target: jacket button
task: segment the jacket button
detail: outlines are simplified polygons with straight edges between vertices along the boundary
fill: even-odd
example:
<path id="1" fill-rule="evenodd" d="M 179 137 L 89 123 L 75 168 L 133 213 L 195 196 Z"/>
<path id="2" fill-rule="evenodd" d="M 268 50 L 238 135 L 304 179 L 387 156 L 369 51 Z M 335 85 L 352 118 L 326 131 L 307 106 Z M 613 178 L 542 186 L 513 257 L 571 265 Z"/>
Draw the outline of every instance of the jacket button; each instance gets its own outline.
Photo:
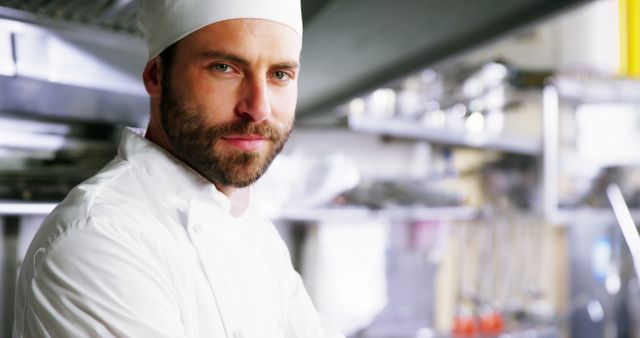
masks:
<path id="1" fill-rule="evenodd" d="M 194 233 L 198 234 L 202 232 L 203 230 L 203 226 L 199 224 L 196 224 L 193 228 Z"/>

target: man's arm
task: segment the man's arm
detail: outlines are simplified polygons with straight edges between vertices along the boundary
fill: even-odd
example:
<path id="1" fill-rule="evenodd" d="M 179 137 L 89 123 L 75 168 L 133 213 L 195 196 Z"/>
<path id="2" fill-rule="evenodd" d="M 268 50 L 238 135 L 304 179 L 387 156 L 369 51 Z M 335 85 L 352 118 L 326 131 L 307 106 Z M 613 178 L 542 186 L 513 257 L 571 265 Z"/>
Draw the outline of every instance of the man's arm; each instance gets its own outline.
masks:
<path id="1" fill-rule="evenodd" d="M 90 219 L 86 223 L 63 234 L 48 248 L 38 250 L 31 261 L 23 264 L 34 264 L 33 277 L 29 280 L 23 280 L 26 296 L 24 307 L 23 326 L 25 332 L 15 332 L 16 337 L 185 337 L 184 328 L 168 274 L 159 262 L 160 258 L 148 242 L 122 228 Z"/>

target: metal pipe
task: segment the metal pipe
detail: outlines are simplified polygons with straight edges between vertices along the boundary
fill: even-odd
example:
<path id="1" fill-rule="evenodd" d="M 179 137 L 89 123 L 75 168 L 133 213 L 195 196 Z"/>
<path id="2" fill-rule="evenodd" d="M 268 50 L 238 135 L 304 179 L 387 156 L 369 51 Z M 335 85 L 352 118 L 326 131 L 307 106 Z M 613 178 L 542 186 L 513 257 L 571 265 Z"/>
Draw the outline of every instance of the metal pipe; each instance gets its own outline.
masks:
<path id="1" fill-rule="evenodd" d="M 0 201 L 0 215 L 47 215 L 54 209 L 57 204 L 55 203 L 28 202 L 6 201 Z"/>
<path id="2" fill-rule="evenodd" d="M 631 253 L 633 263 L 637 277 L 640 281 L 640 234 L 639 234 L 634 221 L 620 189 L 617 184 L 613 183 L 607 186 L 607 194 L 617 220 L 625 240 Z"/>
<path id="3" fill-rule="evenodd" d="M 20 220 L 19 216 L 13 215 L 4 217 L 3 234 L 4 249 L 3 252 L 3 273 L 3 296 L 2 316 L 3 320 L 2 325 L 2 337 L 12 337 L 12 326 L 14 315 L 14 302 L 17 271 L 17 242 Z"/>
<path id="4" fill-rule="evenodd" d="M 556 222 L 559 216 L 558 206 L 559 200 L 558 195 L 559 173 L 558 175 L 559 165 L 559 95 L 556 87 L 552 85 L 548 85 L 543 90 L 543 150 L 543 206 L 546 217 L 552 222 Z"/>

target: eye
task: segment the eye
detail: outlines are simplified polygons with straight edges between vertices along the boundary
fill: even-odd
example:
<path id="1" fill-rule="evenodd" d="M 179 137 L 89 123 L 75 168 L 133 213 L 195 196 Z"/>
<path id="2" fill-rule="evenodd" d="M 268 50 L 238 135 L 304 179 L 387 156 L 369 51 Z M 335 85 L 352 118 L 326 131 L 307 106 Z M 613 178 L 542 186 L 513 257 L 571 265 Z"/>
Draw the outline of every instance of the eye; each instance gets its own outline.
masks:
<path id="1" fill-rule="evenodd" d="M 290 79 L 291 77 L 289 74 L 283 71 L 275 71 L 272 76 L 278 80 L 285 81 Z"/>
<path id="2" fill-rule="evenodd" d="M 221 63 L 217 63 L 217 64 L 212 65 L 212 69 L 219 72 L 224 73 L 229 72 L 231 69 L 229 65 Z"/>

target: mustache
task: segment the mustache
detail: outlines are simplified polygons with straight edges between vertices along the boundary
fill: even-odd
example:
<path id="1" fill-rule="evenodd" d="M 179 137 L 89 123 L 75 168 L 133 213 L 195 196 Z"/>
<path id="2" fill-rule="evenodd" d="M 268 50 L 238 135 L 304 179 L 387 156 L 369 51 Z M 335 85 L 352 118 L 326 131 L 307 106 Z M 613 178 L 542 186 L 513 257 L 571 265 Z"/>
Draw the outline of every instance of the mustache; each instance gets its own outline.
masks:
<path id="1" fill-rule="evenodd" d="M 266 121 L 255 123 L 245 120 L 240 120 L 236 121 L 232 121 L 216 125 L 211 131 L 216 139 L 222 137 L 229 135 L 258 135 L 274 142 L 283 138 L 285 132 L 279 128 Z"/>

